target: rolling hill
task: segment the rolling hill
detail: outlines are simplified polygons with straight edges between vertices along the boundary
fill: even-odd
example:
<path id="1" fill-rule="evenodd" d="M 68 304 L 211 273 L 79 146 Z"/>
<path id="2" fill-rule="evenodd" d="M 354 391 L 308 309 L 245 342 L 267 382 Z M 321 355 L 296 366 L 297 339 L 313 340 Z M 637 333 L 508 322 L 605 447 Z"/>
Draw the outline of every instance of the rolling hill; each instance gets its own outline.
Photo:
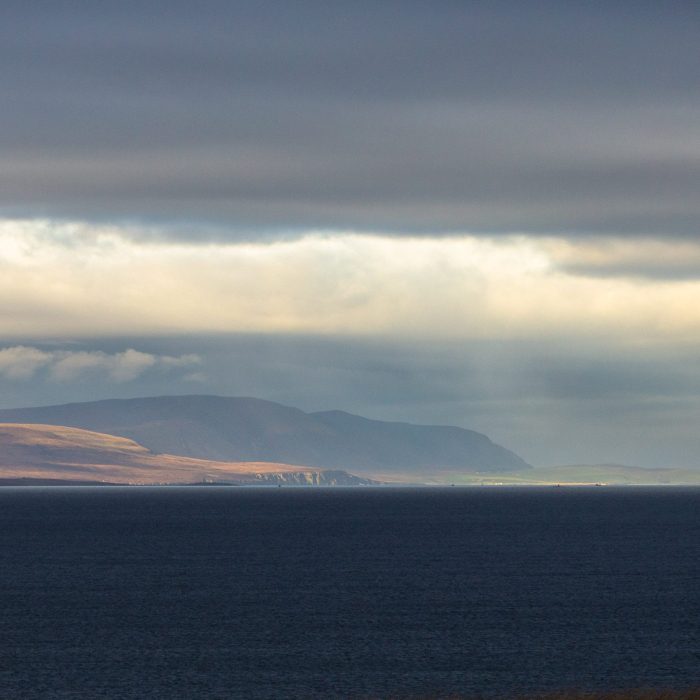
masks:
<path id="1" fill-rule="evenodd" d="M 153 452 L 227 462 L 271 462 L 327 469 L 340 469 L 368 475 L 422 474 L 445 471 L 502 473 L 529 469 L 529 465 L 514 453 L 494 443 L 485 435 L 458 427 L 418 425 L 371 420 L 341 411 L 310 413 L 260 399 L 194 395 L 99 401 L 35 408 L 0 410 L 0 422 L 69 426 L 131 439 Z"/>
<path id="2" fill-rule="evenodd" d="M 339 470 L 325 470 L 278 463 L 212 461 L 165 454 L 155 454 L 138 443 L 126 438 L 68 427 L 36 424 L 0 424 L 0 483 L 65 482 L 127 484 L 202 483 L 325 485 L 358 485 L 372 483 Z"/>

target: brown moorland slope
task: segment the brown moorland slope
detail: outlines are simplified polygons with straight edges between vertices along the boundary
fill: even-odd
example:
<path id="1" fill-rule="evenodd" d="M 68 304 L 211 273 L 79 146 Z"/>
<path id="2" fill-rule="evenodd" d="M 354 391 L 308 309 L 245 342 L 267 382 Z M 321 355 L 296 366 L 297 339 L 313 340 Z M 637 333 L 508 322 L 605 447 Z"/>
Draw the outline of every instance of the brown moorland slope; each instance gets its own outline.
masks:
<path id="1" fill-rule="evenodd" d="M 132 484 L 192 483 L 211 482 L 250 484 L 259 483 L 280 483 L 320 485 L 371 483 L 340 470 L 329 470 L 278 463 L 260 462 L 229 462 L 198 459 L 166 454 L 156 454 L 132 440 L 112 435 L 63 426 L 32 424 L 7 424 L 0 424 L 0 480 L 36 479 L 47 480 L 52 479 Z"/>

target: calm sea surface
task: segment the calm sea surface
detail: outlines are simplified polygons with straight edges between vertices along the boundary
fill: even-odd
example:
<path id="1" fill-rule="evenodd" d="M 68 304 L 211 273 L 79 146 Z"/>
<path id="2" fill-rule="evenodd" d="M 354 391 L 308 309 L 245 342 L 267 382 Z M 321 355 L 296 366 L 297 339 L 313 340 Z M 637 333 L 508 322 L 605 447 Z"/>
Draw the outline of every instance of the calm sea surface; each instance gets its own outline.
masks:
<path id="1" fill-rule="evenodd" d="M 463 695 L 501 696 L 537 690 L 700 686 L 700 490 L 667 488 L 429 489 L 200 488 L 0 489 L 0 698 L 367 698 Z"/>

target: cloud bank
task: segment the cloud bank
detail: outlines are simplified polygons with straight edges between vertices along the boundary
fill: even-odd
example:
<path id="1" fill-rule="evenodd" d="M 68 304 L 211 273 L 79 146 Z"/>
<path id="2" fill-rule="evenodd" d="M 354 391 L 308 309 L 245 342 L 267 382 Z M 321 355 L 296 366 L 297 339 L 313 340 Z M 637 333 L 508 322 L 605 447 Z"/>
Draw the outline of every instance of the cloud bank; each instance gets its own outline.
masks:
<path id="1" fill-rule="evenodd" d="M 59 382 L 68 382 L 96 374 L 106 376 L 110 381 L 120 383 L 133 381 L 151 368 L 165 370 L 177 368 L 189 368 L 201 364 L 201 358 L 195 354 L 189 354 L 176 357 L 146 353 L 131 349 L 111 354 L 100 351 L 43 350 L 36 347 L 19 345 L 0 349 L 0 377 L 12 380 L 30 380 L 41 370 L 46 370 L 50 379 Z"/>
<path id="2" fill-rule="evenodd" d="M 439 9 L 420 1 L 336 4 L 305 0 L 290 5 L 253 1 L 188 3 L 159 0 L 147 3 L 60 0 L 39 5 L 4 1 L 0 23 L 0 98 L 2 102 L 0 209 L 8 215 L 102 220 L 119 218 L 171 222 L 167 235 L 191 240 L 284 237 L 289 231 L 310 228 L 380 230 L 390 233 L 525 232 L 529 234 L 697 236 L 700 213 L 700 95 L 697 88 L 697 5 L 689 2 L 545 2 L 441 3 Z"/>

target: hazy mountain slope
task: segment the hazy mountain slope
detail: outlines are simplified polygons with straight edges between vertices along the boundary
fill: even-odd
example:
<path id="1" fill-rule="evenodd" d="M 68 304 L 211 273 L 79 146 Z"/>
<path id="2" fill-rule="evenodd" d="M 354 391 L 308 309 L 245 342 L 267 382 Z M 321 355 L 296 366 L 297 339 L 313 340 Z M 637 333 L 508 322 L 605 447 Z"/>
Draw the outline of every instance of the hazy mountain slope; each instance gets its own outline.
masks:
<path id="1" fill-rule="evenodd" d="M 312 484 L 316 485 L 359 484 L 367 481 L 338 470 L 326 470 L 278 463 L 213 461 L 163 454 L 155 454 L 133 441 L 125 438 L 68 427 L 36 424 L 0 424 L 0 480 L 40 479 L 45 480 L 57 479 L 134 484 L 212 482 Z"/>
<path id="2" fill-rule="evenodd" d="M 341 411 L 331 411 L 311 414 L 316 420 L 334 431 L 345 450 L 355 452 L 355 469 L 365 465 L 370 468 L 394 464 L 405 470 L 419 469 L 429 467 L 452 468 L 465 466 L 465 460 L 471 465 L 493 471 L 507 471 L 528 466 L 511 451 L 493 443 L 486 435 L 456 427 L 444 426 L 426 426 L 395 422 L 383 422 L 371 420 Z"/>
<path id="3" fill-rule="evenodd" d="M 131 438 L 152 451 L 216 460 L 280 462 L 369 473 L 375 471 L 385 473 L 448 468 L 467 471 L 506 471 L 521 470 L 529 466 L 515 454 L 493 443 L 483 434 L 461 428 L 412 425 L 369 420 L 338 411 L 309 414 L 297 409 L 258 399 L 208 396 L 178 396 L 103 401 L 37 408 L 0 410 L 0 422 L 37 423 L 72 426 Z"/>

